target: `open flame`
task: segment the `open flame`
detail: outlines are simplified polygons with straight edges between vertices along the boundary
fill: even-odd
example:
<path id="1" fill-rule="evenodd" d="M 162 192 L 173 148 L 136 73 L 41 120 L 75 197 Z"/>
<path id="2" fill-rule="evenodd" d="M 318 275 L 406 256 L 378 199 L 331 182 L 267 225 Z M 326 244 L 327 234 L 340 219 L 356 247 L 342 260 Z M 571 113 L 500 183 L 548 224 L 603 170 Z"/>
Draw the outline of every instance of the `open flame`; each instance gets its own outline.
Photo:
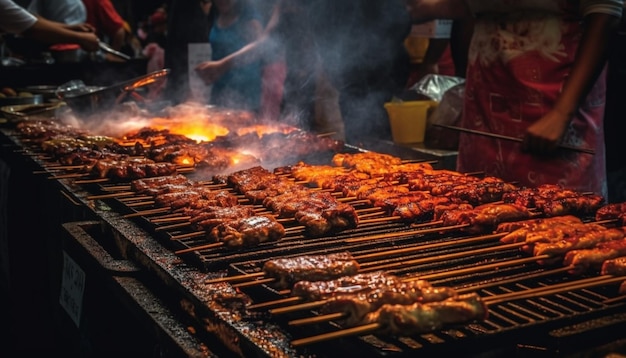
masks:
<path id="1" fill-rule="evenodd" d="M 183 135 L 198 142 L 209 142 L 215 140 L 216 137 L 228 135 L 229 129 L 219 124 L 208 121 L 206 117 L 200 116 L 188 115 L 183 117 L 171 118 L 162 118 L 158 117 L 152 118 L 149 122 L 149 126 L 158 130 L 163 130 L 167 129 L 170 133 Z"/>

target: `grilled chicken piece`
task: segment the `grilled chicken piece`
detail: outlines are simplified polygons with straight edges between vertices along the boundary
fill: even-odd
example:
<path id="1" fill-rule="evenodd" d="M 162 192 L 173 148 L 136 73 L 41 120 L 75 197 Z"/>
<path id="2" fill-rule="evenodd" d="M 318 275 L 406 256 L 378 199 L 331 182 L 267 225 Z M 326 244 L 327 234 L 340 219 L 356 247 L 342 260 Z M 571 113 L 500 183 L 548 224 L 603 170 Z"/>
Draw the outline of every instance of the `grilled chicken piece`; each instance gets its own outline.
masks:
<path id="1" fill-rule="evenodd" d="M 345 276 L 355 275 L 361 267 L 348 251 L 326 255 L 310 255 L 298 256 L 290 258 L 280 258 L 267 261 L 263 266 L 263 270 L 266 276 L 273 278 L 277 281 L 276 286 L 280 288 L 287 288 L 299 281 L 314 281 L 329 280 Z"/>
<path id="2" fill-rule="evenodd" d="M 402 282 L 399 277 L 379 271 L 377 272 L 357 274 L 349 276 L 345 276 L 334 279 L 315 281 L 299 281 L 294 284 L 290 295 L 300 297 L 307 301 L 316 301 L 329 298 L 336 295 L 345 294 L 352 294 L 374 290 L 378 287 L 398 285 Z"/>
<path id="3" fill-rule="evenodd" d="M 264 216 L 251 216 L 238 219 L 226 221 L 219 224 L 210 230 L 209 237 L 218 242 L 223 242 L 227 248 L 234 248 L 251 247 L 266 242 L 277 241 L 284 237 L 285 233 L 284 227 L 274 219 Z"/>
<path id="4" fill-rule="evenodd" d="M 444 226 L 463 225 L 469 225 L 462 230 L 475 233 L 491 231 L 502 222 L 524 220 L 530 218 L 531 214 L 527 208 L 512 204 L 483 204 L 470 210 L 460 209 L 445 211 L 441 217 Z"/>
<path id="5" fill-rule="evenodd" d="M 352 326 L 360 323 L 368 314 L 374 312 L 384 305 L 408 305 L 419 303 L 438 302 L 452 297 L 456 297 L 457 293 L 454 289 L 446 287 L 433 287 L 427 282 L 423 280 L 418 280 L 414 281 L 404 282 L 390 286 L 382 286 L 370 291 L 365 291 L 354 294 L 344 294 L 331 297 L 327 301 L 319 310 L 324 314 L 344 312 L 345 317 L 341 319 L 341 325 Z"/>
<path id="6" fill-rule="evenodd" d="M 434 196 L 429 199 L 414 201 L 395 207 L 392 213 L 392 216 L 400 216 L 402 220 L 415 222 L 430 221 L 435 217 L 435 209 L 444 207 L 448 209 L 457 208 L 459 206 L 454 206 L 452 200 L 448 198 L 440 196 Z M 472 209 L 471 205 L 468 204 L 467 209 Z"/>
<path id="7" fill-rule="evenodd" d="M 498 178 L 491 177 L 487 177 L 478 181 L 453 187 L 450 191 L 446 192 L 445 195 L 473 205 L 479 205 L 499 201 L 501 200 L 504 193 L 512 191 L 516 189 L 515 185 L 505 182 Z"/>
<path id="8" fill-rule="evenodd" d="M 595 219 L 599 221 L 602 220 L 613 220 L 617 219 L 620 225 L 626 225 L 626 201 L 621 203 L 614 203 L 608 204 L 600 208 L 596 212 Z"/>
<path id="9" fill-rule="evenodd" d="M 561 240 L 550 242 L 537 242 L 534 246 L 534 255 L 537 256 L 541 255 L 562 256 L 572 250 L 594 248 L 598 243 L 622 239 L 624 236 L 624 232 L 620 229 L 610 228 L 612 229 L 602 228 L 604 229 L 591 230 L 581 235 L 577 235 L 565 238 Z"/>
<path id="10" fill-rule="evenodd" d="M 362 153 L 338 153 L 333 156 L 332 161 L 333 165 L 348 168 L 367 173 L 375 172 L 380 168 L 388 167 L 391 165 L 398 165 L 402 164 L 402 159 L 391 155 L 373 152 L 366 152 Z"/>
<path id="11" fill-rule="evenodd" d="M 547 184 L 534 188 L 526 188 L 509 192 L 503 195 L 502 200 L 507 203 L 513 203 L 530 208 L 534 207 L 545 215 L 550 217 L 569 214 L 584 215 L 589 215 L 595 213 L 600 207 L 604 201 L 604 197 L 593 194 L 586 194 L 567 189 L 557 185 L 551 185 Z"/>
<path id="12" fill-rule="evenodd" d="M 312 236 L 320 236 L 330 232 L 356 228 L 358 226 L 359 218 L 353 206 L 343 203 L 336 202 L 330 203 L 326 206 L 322 206 L 313 204 L 300 209 L 295 213 L 294 217 L 298 223 L 304 226 L 307 233 Z"/>
<path id="13" fill-rule="evenodd" d="M 472 293 L 446 299 L 441 301 L 426 303 L 416 303 L 409 305 L 396 305 L 390 304 L 384 305 L 378 310 L 367 315 L 358 324 L 376 323 L 380 325 L 380 333 L 399 336 L 406 336 L 425 333 L 444 328 L 449 325 L 469 323 L 473 321 L 486 319 L 488 315 L 488 310 L 486 305 L 477 294 Z"/>
<path id="14" fill-rule="evenodd" d="M 341 167 L 326 165 L 311 165 L 303 162 L 300 162 L 295 165 L 285 168 L 281 168 L 283 173 L 289 173 L 299 181 L 305 181 L 312 184 L 316 183 L 320 180 L 324 181 L 332 178 L 346 174 L 346 169 Z"/>
<path id="15" fill-rule="evenodd" d="M 225 207 L 206 207 L 199 209 L 183 208 L 183 215 L 190 217 L 190 222 L 201 230 L 209 230 L 223 222 L 250 217 L 257 215 L 256 213 L 252 208 L 238 205 L 239 206 Z"/>
<path id="16" fill-rule="evenodd" d="M 173 209 L 178 209 L 186 207 L 191 207 L 197 209 L 202 208 L 211 202 L 215 204 L 207 206 L 233 206 L 238 205 L 239 201 L 238 198 L 227 190 L 216 190 L 203 186 L 192 186 L 194 187 L 189 187 L 185 190 L 159 194 L 155 198 L 156 205 L 163 207 L 170 207 Z"/>
<path id="17" fill-rule="evenodd" d="M 567 252 L 563 262 L 565 266 L 572 266 L 571 274 L 579 274 L 588 271 L 590 268 L 595 270 L 600 269 L 605 261 L 610 259 L 614 259 L 622 256 L 626 256 L 626 238 L 621 238 L 621 239 L 598 243 L 595 247 L 587 249 L 573 250 Z"/>
<path id="18" fill-rule="evenodd" d="M 575 216 L 571 215 L 567 215 L 563 216 L 559 216 L 548 218 L 541 218 L 502 223 L 498 225 L 495 231 L 497 233 L 510 233 L 510 237 L 509 234 L 501 239 L 502 242 L 507 243 L 519 242 L 524 241 L 527 232 L 547 229 L 558 223 L 575 224 L 582 224 L 582 220 Z"/>
<path id="19" fill-rule="evenodd" d="M 620 256 L 620 257 L 604 261 L 601 268 L 601 275 L 608 275 L 621 276 L 626 275 L 626 256 Z"/>

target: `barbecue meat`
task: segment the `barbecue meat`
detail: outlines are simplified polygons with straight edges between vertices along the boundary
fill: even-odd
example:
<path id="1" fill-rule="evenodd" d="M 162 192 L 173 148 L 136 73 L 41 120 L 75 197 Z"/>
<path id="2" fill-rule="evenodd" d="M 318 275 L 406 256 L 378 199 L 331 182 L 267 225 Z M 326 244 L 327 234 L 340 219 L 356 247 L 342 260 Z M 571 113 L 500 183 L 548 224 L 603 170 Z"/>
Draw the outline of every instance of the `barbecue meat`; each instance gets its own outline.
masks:
<path id="1" fill-rule="evenodd" d="M 373 152 L 365 152 L 363 153 L 356 153 L 352 154 L 346 153 L 338 153 L 333 156 L 332 161 L 333 165 L 357 170 L 358 171 L 368 173 L 373 173 L 378 172 L 380 168 L 388 167 L 391 165 L 398 165 L 402 164 L 402 159 L 391 155 Z"/>
<path id="2" fill-rule="evenodd" d="M 360 268 L 358 262 L 354 259 L 350 253 L 344 252 L 324 255 L 307 255 L 288 258 L 280 258 L 267 261 L 263 266 L 263 270 L 266 276 L 276 279 L 276 286 L 280 288 L 285 288 L 290 286 L 299 281 L 314 281 L 329 280 L 340 277 L 354 275 L 357 273 Z"/>
<path id="3" fill-rule="evenodd" d="M 304 226 L 307 233 L 312 236 L 320 236 L 330 232 L 356 228 L 358 226 L 359 218 L 353 206 L 344 203 L 334 202 L 325 207 L 313 205 L 307 207 L 296 212 L 294 217 L 298 223 Z"/>
<path id="4" fill-rule="evenodd" d="M 374 312 L 384 305 L 410 305 L 416 303 L 438 302 L 453 297 L 457 296 L 456 291 L 447 287 L 443 287 L 437 288 L 422 280 L 414 280 L 416 281 L 403 282 L 388 286 L 382 286 L 370 291 L 365 291 L 354 294 L 345 294 L 333 296 L 321 307 L 320 311 L 325 314 L 341 312 L 345 314 L 345 318 L 342 318 L 342 325 L 351 326 L 358 324 L 370 313 Z"/>
<path id="5" fill-rule="evenodd" d="M 626 224 L 626 201 L 621 203 L 614 203 L 608 204 L 602 207 L 597 210 L 595 215 L 595 219 L 599 221 L 602 220 L 613 220 L 617 219 L 620 225 L 625 226 Z"/>
<path id="6" fill-rule="evenodd" d="M 626 256 L 626 238 L 621 238 L 621 239 L 598 243 L 595 247 L 587 249 L 572 250 L 566 253 L 565 257 L 563 262 L 565 266 L 572 266 L 571 274 L 579 274 L 587 271 L 591 269 L 597 270 L 601 268 L 603 263 L 607 260 L 617 258 L 622 256 Z"/>
<path id="7" fill-rule="evenodd" d="M 435 215 L 435 209 L 440 206 L 450 209 L 454 207 L 451 199 L 440 196 L 432 196 L 430 199 L 418 200 L 399 205 L 393 209 L 392 216 L 399 216 L 402 220 L 407 221 L 420 222 L 432 220 Z M 472 208 L 468 203 L 469 209 Z"/>
<path id="8" fill-rule="evenodd" d="M 256 214 L 252 208 L 238 205 L 240 206 L 224 207 L 206 207 L 199 209 L 183 208 L 183 215 L 190 217 L 190 222 L 201 230 L 210 230 L 214 227 L 224 222 L 234 220 L 255 216 Z"/>
<path id="9" fill-rule="evenodd" d="M 210 230 L 209 237 L 218 242 L 223 242 L 226 248 L 239 248 L 256 246 L 265 242 L 277 241 L 284 237 L 285 233 L 284 227 L 274 219 L 264 216 L 251 216 L 232 220 L 226 221 L 219 224 Z"/>
<path id="10" fill-rule="evenodd" d="M 531 214 L 527 208 L 512 204 L 493 204 L 484 204 L 476 207 L 470 210 L 461 209 L 451 210 L 444 212 L 441 217 L 444 226 L 463 225 L 468 225 L 468 227 L 463 229 L 465 231 L 476 233 L 488 231 L 492 231 L 496 226 L 502 222 L 524 220 L 530 218 Z"/>
<path id="11" fill-rule="evenodd" d="M 190 207 L 198 209 L 204 206 L 235 206 L 239 204 L 239 199 L 227 190 L 216 190 L 203 186 L 192 186 L 183 191 L 178 191 L 163 193 L 156 196 L 155 201 L 156 205 L 163 207 L 168 207 L 175 209 Z"/>
<path id="12" fill-rule="evenodd" d="M 384 305 L 378 310 L 367 315 L 359 324 L 379 323 L 380 327 L 380 333 L 401 336 L 406 336 L 425 333 L 440 329 L 452 324 L 463 324 L 478 320 L 483 320 L 487 318 L 488 310 L 486 305 L 477 294 L 467 294 L 456 297 L 452 297 L 442 301 L 426 303 L 415 303 L 411 305 Z"/>
<path id="13" fill-rule="evenodd" d="M 601 268 L 601 275 L 607 275 L 622 276 L 626 275 L 626 256 L 620 256 L 620 257 L 604 261 Z"/>
<path id="14" fill-rule="evenodd" d="M 191 183 L 189 179 L 185 176 L 181 174 L 174 175 L 149 178 L 138 179 L 131 181 L 130 186 L 131 186 L 131 190 L 139 194 L 144 194 L 148 190 L 160 187 L 164 185 L 190 185 Z"/>
<path id="15" fill-rule="evenodd" d="M 330 280 L 310 281 L 299 281 L 294 284 L 290 295 L 300 297 L 307 301 L 317 301 L 341 294 L 352 294 L 361 292 L 372 291 L 379 287 L 393 286 L 401 283 L 401 278 L 380 271 L 376 272 L 357 274 L 349 276 L 345 276 Z M 422 284 L 427 285 L 426 280 Z"/>
<path id="16" fill-rule="evenodd" d="M 504 237 L 500 240 L 505 243 L 522 242 L 525 238 L 525 236 L 528 231 L 535 231 L 547 229 L 553 226 L 561 223 L 570 224 L 582 224 L 582 220 L 575 216 L 571 215 L 567 215 L 563 216 L 559 216 L 548 218 L 542 218 L 532 219 L 510 222 L 505 222 L 498 225 L 495 231 L 497 233 L 511 233 Z"/>
<path id="17" fill-rule="evenodd" d="M 616 240 L 621 240 L 624 236 L 624 232 L 620 229 L 609 229 L 602 227 L 602 229 L 592 229 L 580 235 L 577 235 L 566 237 L 561 240 L 549 242 L 537 242 L 534 246 L 534 255 L 537 256 L 541 255 L 560 256 L 564 255 L 569 251 L 579 249 L 586 249 L 595 247 L 598 243 Z"/>

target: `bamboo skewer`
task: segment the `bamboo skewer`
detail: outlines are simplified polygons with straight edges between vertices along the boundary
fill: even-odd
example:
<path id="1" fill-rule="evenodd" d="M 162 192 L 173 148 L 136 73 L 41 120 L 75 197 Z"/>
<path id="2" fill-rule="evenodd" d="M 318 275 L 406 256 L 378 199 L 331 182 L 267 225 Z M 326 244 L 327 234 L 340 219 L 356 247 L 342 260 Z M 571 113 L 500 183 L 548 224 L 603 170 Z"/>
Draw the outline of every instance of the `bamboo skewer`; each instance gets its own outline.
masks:
<path id="1" fill-rule="evenodd" d="M 90 196 L 87 197 L 88 200 L 97 200 L 113 198 L 118 198 L 126 196 L 134 195 L 134 192 L 123 192 L 119 191 L 121 192 L 115 192 L 107 194 L 96 195 Z"/>
<path id="2" fill-rule="evenodd" d="M 515 300 L 538 298 L 562 293 L 580 289 L 586 289 L 594 287 L 617 283 L 626 279 L 623 276 L 617 277 L 610 275 L 606 275 L 597 277 L 559 284 L 531 289 L 525 291 L 496 295 L 483 298 L 483 300 L 487 306 L 491 306 Z M 380 323 L 372 323 L 327 333 L 295 340 L 291 342 L 292 346 L 297 347 L 344 337 L 369 333 L 373 333 L 381 328 Z M 288 325 L 297 326 L 327 322 L 344 317 L 345 313 L 340 312 L 324 315 L 294 320 L 289 322 Z"/>
<path id="3" fill-rule="evenodd" d="M 155 208 L 157 209 L 153 209 L 135 212 L 135 213 L 128 214 L 121 216 L 124 218 L 128 218 L 144 216 L 148 215 L 157 214 L 165 212 L 169 212 L 170 208 Z"/>

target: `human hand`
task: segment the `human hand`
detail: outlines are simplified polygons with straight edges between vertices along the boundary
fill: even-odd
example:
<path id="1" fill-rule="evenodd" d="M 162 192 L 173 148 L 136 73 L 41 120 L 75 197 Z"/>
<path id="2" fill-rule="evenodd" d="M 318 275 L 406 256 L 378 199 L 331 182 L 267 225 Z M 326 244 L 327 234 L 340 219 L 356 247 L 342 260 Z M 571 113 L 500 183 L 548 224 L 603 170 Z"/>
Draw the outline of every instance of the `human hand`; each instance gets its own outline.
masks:
<path id="1" fill-rule="evenodd" d="M 81 32 L 89 32 L 94 33 L 96 32 L 94 27 L 90 24 L 86 23 L 84 23 L 80 24 L 66 25 L 65 27 L 69 30 Z"/>
<path id="2" fill-rule="evenodd" d="M 528 127 L 524 136 L 522 144 L 522 150 L 535 154 L 547 154 L 555 150 L 559 145 L 563 137 L 572 116 L 561 113 L 555 110 L 551 110 L 540 119 Z"/>
<path id="3" fill-rule="evenodd" d="M 95 33 L 91 32 L 86 32 L 82 33 L 77 33 L 77 42 L 83 50 L 90 52 L 99 50 L 99 40 Z"/>
<path id="4" fill-rule="evenodd" d="M 196 66 L 195 71 L 198 75 L 203 81 L 207 85 L 211 85 L 216 81 L 223 75 L 225 71 L 224 64 L 222 61 L 205 61 Z"/>

